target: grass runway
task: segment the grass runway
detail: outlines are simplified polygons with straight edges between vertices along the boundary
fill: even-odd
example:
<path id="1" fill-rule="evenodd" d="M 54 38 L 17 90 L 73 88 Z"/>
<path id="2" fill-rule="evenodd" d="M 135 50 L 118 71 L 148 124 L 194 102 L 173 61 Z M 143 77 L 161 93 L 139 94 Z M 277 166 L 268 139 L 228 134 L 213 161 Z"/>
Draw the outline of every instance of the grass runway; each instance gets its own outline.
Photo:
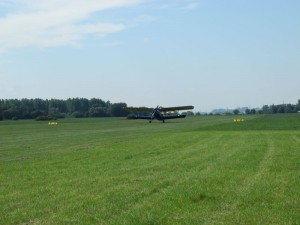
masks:
<path id="1" fill-rule="evenodd" d="M 300 114 L 289 115 L 265 115 L 243 116 L 244 122 L 233 123 L 234 116 L 213 116 L 191 117 L 179 120 L 171 120 L 164 123 L 155 121 L 151 124 L 143 120 L 127 120 L 123 118 L 80 119 L 69 119 L 59 120 L 57 125 L 49 125 L 45 122 L 30 121 L 0 121 L 0 224 L 116 224 L 120 225 L 167 224 L 300 224 Z"/>

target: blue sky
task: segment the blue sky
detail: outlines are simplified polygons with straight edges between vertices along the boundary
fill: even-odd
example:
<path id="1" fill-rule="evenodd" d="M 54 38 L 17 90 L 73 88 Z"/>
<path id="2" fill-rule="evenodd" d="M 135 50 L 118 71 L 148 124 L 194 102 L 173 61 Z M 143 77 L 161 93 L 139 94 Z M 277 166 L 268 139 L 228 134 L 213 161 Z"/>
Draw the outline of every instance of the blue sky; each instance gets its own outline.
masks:
<path id="1" fill-rule="evenodd" d="M 300 96 L 300 1 L 294 0 L 165 0 L 0 0 L 0 98 L 55 98 L 64 99 L 76 97 L 92 98 L 94 97 L 113 102 L 125 102 L 130 106 L 163 106 L 194 105 L 196 111 L 209 111 L 215 108 L 260 107 L 265 104 L 296 103 Z"/>

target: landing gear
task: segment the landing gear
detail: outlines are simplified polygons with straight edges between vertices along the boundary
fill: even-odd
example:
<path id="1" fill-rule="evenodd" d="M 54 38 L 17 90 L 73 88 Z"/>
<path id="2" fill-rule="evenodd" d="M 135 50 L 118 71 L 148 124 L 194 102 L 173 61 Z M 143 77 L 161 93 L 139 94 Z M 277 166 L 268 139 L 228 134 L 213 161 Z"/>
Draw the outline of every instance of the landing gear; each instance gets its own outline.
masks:
<path id="1" fill-rule="evenodd" d="M 152 123 L 152 120 L 149 120 L 149 123 Z"/>
<path id="2" fill-rule="evenodd" d="M 161 120 L 163 121 L 164 124 L 165 122 L 165 120 Z"/>

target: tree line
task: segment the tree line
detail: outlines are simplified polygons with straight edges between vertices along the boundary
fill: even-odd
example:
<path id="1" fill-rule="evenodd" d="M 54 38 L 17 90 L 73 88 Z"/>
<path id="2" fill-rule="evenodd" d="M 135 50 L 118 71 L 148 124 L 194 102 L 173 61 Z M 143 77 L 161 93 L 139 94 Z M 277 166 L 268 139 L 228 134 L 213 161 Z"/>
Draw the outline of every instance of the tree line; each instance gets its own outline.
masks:
<path id="1" fill-rule="evenodd" d="M 55 99 L 45 100 L 37 98 L 35 99 L 0 99 L 0 120 L 34 119 L 41 120 L 48 120 L 69 117 L 77 118 L 92 117 L 124 117 L 128 115 L 128 112 L 123 109 L 128 105 L 125 103 L 112 103 L 96 98 L 89 99 L 83 98 L 70 98 L 66 100 Z M 260 109 L 246 109 L 245 114 L 266 114 L 289 113 L 295 113 L 300 112 L 300 100 L 299 98 L 298 103 L 294 104 L 265 105 Z M 191 115 L 200 115 L 200 113 L 195 114 L 189 111 L 182 114 Z M 237 109 L 233 110 L 233 114 L 238 114 L 241 112 Z"/>
<path id="2" fill-rule="evenodd" d="M 4 120 L 30 119 L 45 120 L 69 117 L 77 118 L 92 117 L 120 117 L 127 116 L 128 112 L 122 109 L 128 105 L 125 103 L 111 103 L 108 101 L 103 101 L 102 99 L 94 98 L 90 99 L 82 98 L 70 98 L 66 100 L 55 99 L 45 100 L 37 98 L 35 99 L 0 99 L 0 120 L 6 119 Z"/>
<path id="3" fill-rule="evenodd" d="M 262 107 L 262 111 L 264 114 L 268 114 L 285 113 L 295 113 L 300 112 L 300 99 L 299 99 L 297 104 L 293 105 L 294 104 L 285 104 L 273 105 L 267 106 L 269 105 L 265 105 Z"/>
<path id="4" fill-rule="evenodd" d="M 292 113 L 296 113 L 300 112 L 300 100 L 299 98 L 298 103 L 294 104 L 283 104 L 273 105 L 275 104 L 269 105 L 265 105 L 260 109 L 246 109 L 245 113 L 248 114 L 273 114 Z"/>
<path id="5" fill-rule="evenodd" d="M 297 104 L 283 104 L 273 105 L 275 104 L 269 105 L 264 105 L 261 109 L 255 108 L 250 109 L 248 108 L 243 112 L 242 112 L 238 109 L 233 110 L 232 113 L 236 115 L 241 114 L 273 114 L 292 113 L 296 113 L 300 112 L 300 99 L 299 99 Z"/>

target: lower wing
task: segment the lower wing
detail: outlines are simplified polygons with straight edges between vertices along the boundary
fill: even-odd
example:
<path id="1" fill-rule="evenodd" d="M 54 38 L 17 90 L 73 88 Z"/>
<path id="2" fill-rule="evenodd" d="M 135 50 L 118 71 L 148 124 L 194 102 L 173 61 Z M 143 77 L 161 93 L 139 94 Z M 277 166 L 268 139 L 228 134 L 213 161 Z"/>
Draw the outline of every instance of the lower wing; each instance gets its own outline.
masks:
<path id="1" fill-rule="evenodd" d="M 127 118 L 129 119 L 143 119 L 150 120 L 153 118 L 150 116 L 142 116 L 136 115 L 132 115 Z"/>
<path id="2" fill-rule="evenodd" d="M 133 115 L 126 117 L 129 119 L 143 119 L 150 120 L 154 119 L 153 117 L 149 116 L 148 116 Z M 161 116 L 163 117 L 158 120 L 176 119 L 180 118 L 184 118 L 187 116 L 185 115 L 172 115 L 168 116 Z"/>
<path id="3" fill-rule="evenodd" d="M 163 116 L 163 117 L 164 120 L 169 119 L 173 119 L 184 118 L 187 116 L 185 115 L 174 115 L 172 116 Z"/>

